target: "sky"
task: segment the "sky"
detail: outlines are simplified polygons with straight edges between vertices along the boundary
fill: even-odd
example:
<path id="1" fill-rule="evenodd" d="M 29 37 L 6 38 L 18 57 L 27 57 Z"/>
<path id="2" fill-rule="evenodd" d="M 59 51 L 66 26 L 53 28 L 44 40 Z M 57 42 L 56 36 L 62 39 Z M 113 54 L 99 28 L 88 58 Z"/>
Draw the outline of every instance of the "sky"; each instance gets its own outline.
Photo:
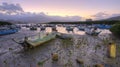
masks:
<path id="1" fill-rule="evenodd" d="M 88 19 L 86 18 L 100 19 L 105 17 L 109 17 L 113 15 L 120 15 L 120 0 L 0 0 L 0 4 L 4 3 L 13 4 L 19 4 L 23 11 L 26 12 L 37 13 L 41 13 L 41 12 L 49 16 L 58 16 L 62 17 L 73 16 L 78 16 L 84 18 Z"/>

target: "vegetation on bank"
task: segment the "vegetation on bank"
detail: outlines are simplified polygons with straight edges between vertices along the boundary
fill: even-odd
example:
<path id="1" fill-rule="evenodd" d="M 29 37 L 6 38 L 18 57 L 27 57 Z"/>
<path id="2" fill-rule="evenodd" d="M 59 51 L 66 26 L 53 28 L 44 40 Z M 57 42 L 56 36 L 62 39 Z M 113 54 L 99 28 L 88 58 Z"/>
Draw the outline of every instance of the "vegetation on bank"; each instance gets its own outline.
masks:
<path id="1" fill-rule="evenodd" d="M 110 25 L 120 22 L 120 21 L 114 20 L 102 20 L 100 21 L 83 21 L 71 22 L 49 22 L 49 24 L 89 24 L 87 25 L 94 24 L 109 24 Z"/>
<path id="2" fill-rule="evenodd" d="M 113 28 L 110 28 L 110 30 L 115 36 L 119 36 L 120 38 L 120 22 L 115 24 L 111 27 Z"/>
<path id="3" fill-rule="evenodd" d="M 3 25 L 11 25 L 12 23 L 5 21 L 0 21 L 0 26 Z"/>

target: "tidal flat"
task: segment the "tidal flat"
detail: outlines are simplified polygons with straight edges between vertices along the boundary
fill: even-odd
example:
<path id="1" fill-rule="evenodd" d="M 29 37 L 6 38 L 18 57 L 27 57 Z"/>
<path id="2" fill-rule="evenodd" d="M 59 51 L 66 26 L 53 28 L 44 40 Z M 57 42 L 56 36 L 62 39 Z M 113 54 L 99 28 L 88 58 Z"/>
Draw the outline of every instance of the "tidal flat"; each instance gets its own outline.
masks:
<path id="1" fill-rule="evenodd" d="M 14 34 L 7 35 L 3 36 L 0 36 L 0 67 L 92 67 L 96 64 L 101 64 L 105 66 L 103 67 L 119 67 L 120 65 L 120 40 L 114 37 L 109 31 L 110 30 L 102 30 L 102 33 L 97 36 L 93 36 L 87 35 L 83 32 L 82 31 L 78 31 L 75 29 L 74 28 L 74 33 L 70 32 L 71 33 L 67 33 L 64 29 L 65 28 L 57 28 L 59 31 L 60 33 L 61 31 L 71 36 L 73 38 L 69 39 L 61 39 L 57 38 L 51 41 L 39 46 L 35 48 L 26 50 L 24 51 L 22 47 L 18 44 L 13 41 L 12 42 L 12 38 L 21 39 L 25 37 L 26 36 L 31 36 L 36 35 L 39 33 L 39 29 L 36 31 L 30 31 L 30 30 L 26 28 L 22 28 L 20 31 Z M 112 41 L 114 41 L 116 44 L 117 48 L 117 53 L 116 58 L 109 58 L 107 54 L 107 45 Z M 57 53 L 58 55 L 58 61 L 54 61 L 53 62 L 51 54 L 53 53 Z M 76 59 L 79 59 L 81 63 L 77 63 Z M 51 28 L 47 28 L 48 32 L 50 29 Z"/>

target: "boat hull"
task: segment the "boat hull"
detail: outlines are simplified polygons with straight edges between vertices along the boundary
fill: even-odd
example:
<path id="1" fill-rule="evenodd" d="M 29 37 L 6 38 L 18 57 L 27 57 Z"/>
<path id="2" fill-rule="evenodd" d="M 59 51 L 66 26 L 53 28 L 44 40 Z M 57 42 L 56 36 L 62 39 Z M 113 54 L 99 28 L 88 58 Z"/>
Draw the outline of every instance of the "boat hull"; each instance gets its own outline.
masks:
<path id="1" fill-rule="evenodd" d="M 7 30 L 0 30 L 0 35 L 5 35 L 12 34 L 18 32 L 18 29 L 9 29 Z"/>
<path id="2" fill-rule="evenodd" d="M 35 47 L 47 42 L 51 40 L 56 38 L 56 34 L 52 33 L 53 34 L 47 34 L 49 35 L 42 37 L 44 38 L 37 39 L 33 41 L 28 40 L 27 42 L 30 46 Z"/>
<path id="3" fill-rule="evenodd" d="M 100 32 L 88 33 L 90 32 L 85 32 L 86 34 L 91 35 L 95 35 L 96 36 L 100 34 Z"/>

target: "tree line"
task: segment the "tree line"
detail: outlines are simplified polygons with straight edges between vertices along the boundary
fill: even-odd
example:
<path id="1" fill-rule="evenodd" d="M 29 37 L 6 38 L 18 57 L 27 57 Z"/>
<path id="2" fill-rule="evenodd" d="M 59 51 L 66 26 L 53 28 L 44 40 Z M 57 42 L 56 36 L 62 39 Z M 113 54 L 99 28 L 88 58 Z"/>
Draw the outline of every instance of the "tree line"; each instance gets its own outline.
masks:
<path id="1" fill-rule="evenodd" d="M 103 20 L 99 21 L 83 21 L 71 22 L 49 22 L 49 24 L 89 24 L 87 25 L 92 24 L 107 24 L 111 25 L 117 23 L 119 23 L 120 21 L 116 20 Z"/>
<path id="2" fill-rule="evenodd" d="M 5 21 L 0 21 L 0 26 L 5 25 L 11 25 L 12 23 Z"/>

